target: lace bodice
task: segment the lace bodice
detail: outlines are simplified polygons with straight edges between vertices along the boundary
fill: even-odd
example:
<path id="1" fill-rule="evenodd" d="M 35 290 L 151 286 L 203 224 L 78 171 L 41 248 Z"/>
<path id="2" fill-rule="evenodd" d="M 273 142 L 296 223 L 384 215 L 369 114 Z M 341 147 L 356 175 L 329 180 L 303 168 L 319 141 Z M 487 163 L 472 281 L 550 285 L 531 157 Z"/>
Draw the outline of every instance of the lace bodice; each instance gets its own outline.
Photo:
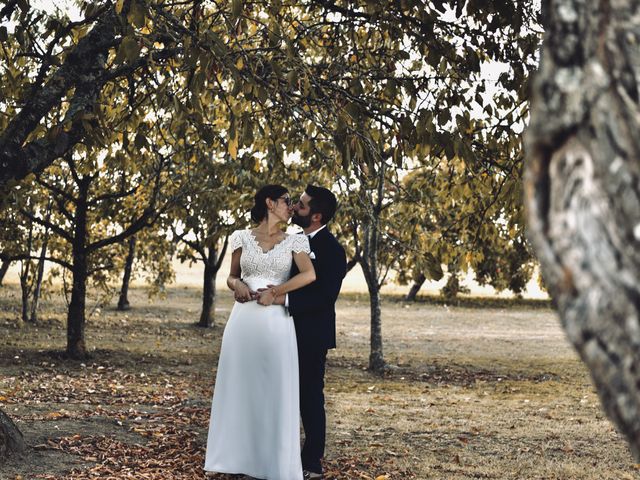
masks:
<path id="1" fill-rule="evenodd" d="M 232 252 L 239 248 L 243 248 L 240 261 L 242 278 L 251 289 L 261 288 L 269 284 L 280 285 L 289 279 L 293 258 L 293 253 L 305 252 L 310 253 L 309 239 L 304 235 L 289 235 L 283 240 L 278 243 L 269 251 L 263 252 L 251 230 L 237 230 L 232 233 L 229 240 L 229 244 Z"/>

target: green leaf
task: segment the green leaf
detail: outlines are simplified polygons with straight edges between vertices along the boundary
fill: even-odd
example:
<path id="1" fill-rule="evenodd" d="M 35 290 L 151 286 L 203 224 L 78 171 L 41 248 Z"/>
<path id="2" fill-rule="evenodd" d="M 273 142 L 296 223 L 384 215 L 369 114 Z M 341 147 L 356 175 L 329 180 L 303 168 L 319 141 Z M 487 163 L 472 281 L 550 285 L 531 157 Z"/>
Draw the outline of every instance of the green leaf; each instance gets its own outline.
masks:
<path id="1" fill-rule="evenodd" d="M 120 56 L 120 52 L 122 52 L 122 56 L 126 59 L 128 63 L 133 63 L 138 59 L 140 52 L 140 47 L 136 38 L 132 36 L 128 36 L 123 39 L 120 46 L 117 57 Z"/>
<path id="2" fill-rule="evenodd" d="M 445 110 L 440 111 L 438 115 L 438 123 L 441 127 L 442 126 L 446 125 L 451 119 L 451 115 L 449 110 L 447 109 L 443 109 Z"/>
<path id="3" fill-rule="evenodd" d="M 448 139 L 450 140 L 444 145 L 445 154 L 448 160 L 454 159 L 455 155 L 455 147 L 454 142 L 452 139 Z"/>
<path id="4" fill-rule="evenodd" d="M 247 117 L 245 117 L 242 122 L 242 145 L 248 146 L 252 144 L 254 140 L 253 131 L 253 124 L 251 120 Z"/>
<path id="5" fill-rule="evenodd" d="M 143 4 L 136 2 L 132 2 L 127 17 L 128 22 L 136 27 L 141 28 L 145 26 L 146 22 L 146 10 Z"/>
<path id="6" fill-rule="evenodd" d="M 297 89 L 298 85 L 298 74 L 296 70 L 292 69 L 287 75 L 287 82 L 290 88 L 293 89 Z"/>
<path id="7" fill-rule="evenodd" d="M 148 143 L 147 144 L 147 139 L 142 133 L 138 132 L 135 137 L 134 143 L 137 149 L 142 149 L 146 147 L 147 147 Z"/>
<path id="8" fill-rule="evenodd" d="M 25 42 L 25 35 L 24 30 L 21 26 L 16 26 L 14 32 L 14 34 L 18 42 L 22 48 L 25 48 L 26 43 Z"/>
<path id="9" fill-rule="evenodd" d="M 391 99 L 395 98 L 397 93 L 397 82 L 393 79 L 389 79 L 386 84 L 385 89 L 384 91 L 386 96 Z"/>
<path id="10" fill-rule="evenodd" d="M 213 130 L 209 127 L 203 127 L 200 132 L 200 134 L 202 138 L 207 145 L 212 145 L 215 139 L 215 135 Z"/>
<path id="11" fill-rule="evenodd" d="M 393 158 L 397 168 L 402 168 L 403 164 L 403 156 L 402 151 L 399 147 L 394 149 L 393 154 Z"/>
<path id="12" fill-rule="evenodd" d="M 191 92 L 195 95 L 200 94 L 204 86 L 205 79 L 205 75 L 203 71 L 199 69 L 192 77 L 189 87 Z"/>
<path id="13" fill-rule="evenodd" d="M 238 137 L 237 133 L 235 117 L 232 112 L 230 119 L 229 135 L 228 136 L 227 149 L 229 154 L 234 160 L 237 158 L 238 148 Z"/>
<path id="14" fill-rule="evenodd" d="M 438 281 L 444 276 L 444 272 L 440 263 L 431 253 L 427 253 L 424 260 L 425 262 L 426 272 L 431 280 Z"/>
<path id="15" fill-rule="evenodd" d="M 243 6 L 243 0 L 233 0 L 232 3 L 232 15 L 233 19 L 237 19 L 242 14 Z"/>
<path id="16" fill-rule="evenodd" d="M 352 119 L 357 120 L 359 119 L 361 115 L 361 111 L 360 107 L 357 103 L 353 102 L 349 103 L 345 108 L 346 111 Z"/>

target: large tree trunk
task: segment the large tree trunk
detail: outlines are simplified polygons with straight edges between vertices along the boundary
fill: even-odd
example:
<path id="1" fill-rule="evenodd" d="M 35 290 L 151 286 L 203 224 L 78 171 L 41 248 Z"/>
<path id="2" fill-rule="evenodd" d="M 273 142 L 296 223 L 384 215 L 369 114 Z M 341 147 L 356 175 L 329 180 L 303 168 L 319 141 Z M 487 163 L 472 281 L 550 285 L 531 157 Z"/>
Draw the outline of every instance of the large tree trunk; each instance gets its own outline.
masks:
<path id="1" fill-rule="evenodd" d="M 407 301 L 415 302 L 417 294 L 422 286 L 426 280 L 426 276 L 424 274 L 420 274 L 411 287 L 405 299 Z"/>
<path id="2" fill-rule="evenodd" d="M 76 208 L 74 235 L 72 249 L 73 261 L 72 278 L 72 290 L 67 319 L 67 354 L 70 358 L 83 359 L 87 357 L 84 335 L 85 325 L 86 290 L 88 274 L 88 264 L 86 243 L 87 235 L 87 194 L 91 179 L 83 179 L 79 185 L 79 193 Z"/>
<path id="3" fill-rule="evenodd" d="M 213 326 L 214 320 L 215 298 L 215 282 L 218 271 L 216 267 L 217 261 L 217 251 L 213 248 L 209 248 L 208 255 L 204 262 L 205 266 L 203 284 L 203 303 L 202 310 L 198 326 L 207 328 Z"/>
<path id="4" fill-rule="evenodd" d="M 0 465 L 5 457 L 11 454 L 17 454 L 25 452 L 26 446 L 22 434 L 11 419 L 0 409 Z"/>
<path id="5" fill-rule="evenodd" d="M 124 311 L 130 309 L 130 304 L 128 300 L 128 291 L 132 272 L 132 268 L 135 255 L 136 236 L 132 235 L 129 239 L 128 244 L 128 252 L 125 264 L 124 272 L 117 310 Z"/>
<path id="6" fill-rule="evenodd" d="M 2 286 L 3 281 L 8 270 L 10 266 L 11 262 L 7 260 L 5 260 L 1 262 L 0 267 L 0 286 Z"/>
<path id="7" fill-rule="evenodd" d="M 530 239 L 540 261 L 545 282 L 556 304 L 567 335 L 590 370 L 605 410 L 627 438 L 636 459 L 640 460 L 640 138 L 640 115 L 638 85 L 640 74 L 640 14 L 638 2 L 620 0 L 614 3 L 602 1 L 548 0 L 543 2 L 544 42 L 541 67 L 535 79 L 531 107 L 531 121 L 526 138 L 527 160 L 525 175 L 525 193 Z"/>

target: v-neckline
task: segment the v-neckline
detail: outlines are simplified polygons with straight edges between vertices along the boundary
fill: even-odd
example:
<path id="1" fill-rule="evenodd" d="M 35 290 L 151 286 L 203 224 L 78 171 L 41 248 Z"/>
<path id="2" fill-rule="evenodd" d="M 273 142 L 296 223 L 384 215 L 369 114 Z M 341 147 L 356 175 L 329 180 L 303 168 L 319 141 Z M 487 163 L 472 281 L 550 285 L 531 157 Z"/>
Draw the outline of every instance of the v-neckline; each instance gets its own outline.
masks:
<path id="1" fill-rule="evenodd" d="M 250 229 L 249 232 L 252 239 L 255 245 L 256 245 L 263 255 L 265 255 L 269 253 L 275 249 L 276 247 L 282 243 L 287 239 L 289 235 L 285 234 L 284 238 L 278 242 L 274 244 L 271 248 L 265 251 L 258 241 L 256 236 L 252 229 Z"/>

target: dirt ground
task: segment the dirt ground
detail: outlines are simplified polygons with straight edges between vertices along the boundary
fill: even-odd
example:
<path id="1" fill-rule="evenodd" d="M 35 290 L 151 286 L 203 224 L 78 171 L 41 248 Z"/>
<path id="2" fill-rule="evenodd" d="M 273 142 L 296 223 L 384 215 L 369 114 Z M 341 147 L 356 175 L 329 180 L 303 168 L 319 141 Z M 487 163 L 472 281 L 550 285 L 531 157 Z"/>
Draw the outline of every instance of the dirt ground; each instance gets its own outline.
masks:
<path id="1" fill-rule="evenodd" d="M 467 307 L 421 302 L 410 305 L 387 297 L 383 306 L 384 355 L 392 368 L 381 378 L 366 371 L 369 348 L 369 309 L 366 296 L 346 295 L 338 303 L 338 349 L 329 354 L 326 388 L 328 420 L 327 479 L 631 479 L 640 477 L 640 473 L 623 440 L 602 412 L 587 372 L 566 340 L 555 315 L 546 305 L 479 302 Z M 0 407 L 14 418 L 31 448 L 25 458 L 15 458 L 0 467 L 0 479 L 69 479 L 104 478 L 201 479 L 210 401 L 221 335 L 233 300 L 226 291 L 220 292 L 216 310 L 217 324 L 212 330 L 194 327 L 201 306 L 197 288 L 171 288 L 166 299 L 149 301 L 141 288 L 132 290 L 132 311 L 117 313 L 113 304 L 96 310 L 88 321 L 86 336 L 93 358 L 84 362 L 65 360 L 60 354 L 65 345 L 64 302 L 45 302 L 38 325 L 23 325 L 18 321 L 19 291 L 11 285 L 0 288 Z"/>

